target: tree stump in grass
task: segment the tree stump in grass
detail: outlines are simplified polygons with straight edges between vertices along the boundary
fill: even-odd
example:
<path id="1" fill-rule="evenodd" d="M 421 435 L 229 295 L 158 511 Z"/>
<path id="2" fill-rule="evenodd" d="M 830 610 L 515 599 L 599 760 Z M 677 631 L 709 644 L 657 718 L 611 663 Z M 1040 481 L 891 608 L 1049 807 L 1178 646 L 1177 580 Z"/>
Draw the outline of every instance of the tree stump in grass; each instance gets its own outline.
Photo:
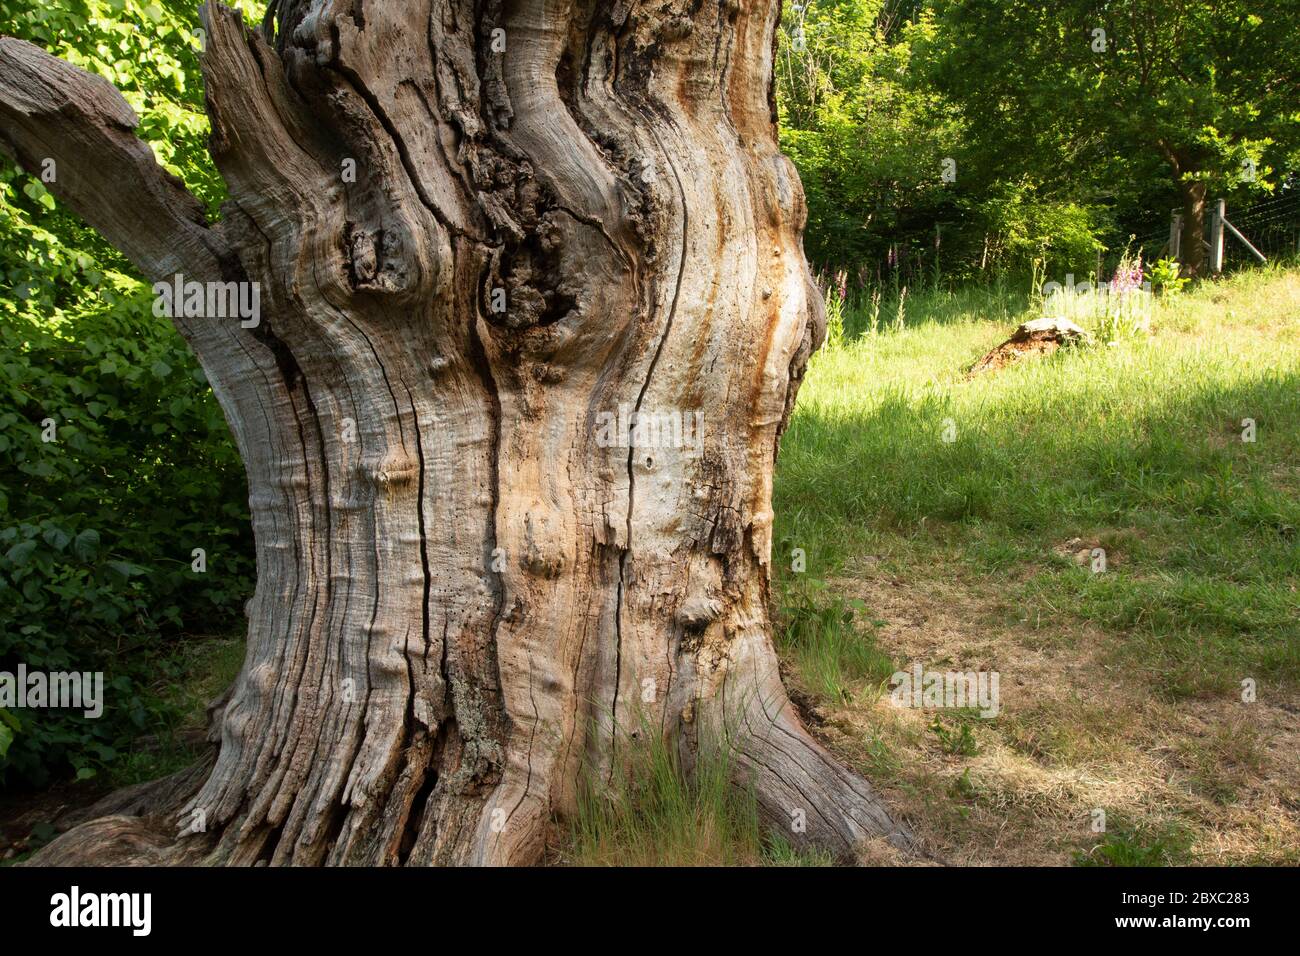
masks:
<path id="1" fill-rule="evenodd" d="M 996 371 L 1029 357 L 1050 354 L 1062 346 L 1092 343 L 1091 334 L 1071 321 L 1059 318 L 1041 318 L 1021 324 L 1008 339 L 990 351 L 971 367 L 966 377 L 970 378 L 987 371 Z"/>

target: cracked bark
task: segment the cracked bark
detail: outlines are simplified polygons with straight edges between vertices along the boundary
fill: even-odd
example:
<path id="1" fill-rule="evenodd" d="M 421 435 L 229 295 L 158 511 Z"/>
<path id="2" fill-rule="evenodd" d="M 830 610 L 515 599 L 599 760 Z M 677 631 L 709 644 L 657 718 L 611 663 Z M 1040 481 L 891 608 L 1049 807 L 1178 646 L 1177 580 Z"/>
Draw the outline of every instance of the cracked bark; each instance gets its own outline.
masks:
<path id="1" fill-rule="evenodd" d="M 178 319 L 220 399 L 247 467 L 259 568 L 243 672 L 214 717 L 215 761 L 209 772 L 160 782 L 152 809 L 185 826 L 201 811 L 205 833 L 146 832 L 143 790 L 55 841 L 37 859 L 244 864 L 529 864 L 541 859 L 553 822 L 571 810 L 583 761 L 607 766 L 612 743 L 648 720 L 675 739 L 688 761 L 697 746 L 731 747 L 739 784 L 754 787 L 764 818 L 794 842 L 849 855 L 869 837 L 910 844 L 866 782 L 831 759 L 802 728 L 781 686 L 768 620 L 772 474 L 779 435 L 825 320 L 800 247 L 805 214 L 799 178 L 776 146 L 771 60 L 779 4 L 675 0 L 652 7 L 623 0 L 416 0 L 405 4 L 285 0 L 262 31 L 251 32 L 224 6 L 204 7 L 208 44 L 202 60 L 214 158 L 231 191 L 220 224 L 205 226 L 196 204 L 130 133 L 136 120 L 112 87 L 17 40 L 0 40 L 0 144 L 29 170 L 55 156 L 58 194 L 151 277 L 260 282 L 262 319 L 254 330 L 224 319 Z M 699 445 L 627 447 L 600 441 L 598 421 L 622 408 L 704 422 Z"/>

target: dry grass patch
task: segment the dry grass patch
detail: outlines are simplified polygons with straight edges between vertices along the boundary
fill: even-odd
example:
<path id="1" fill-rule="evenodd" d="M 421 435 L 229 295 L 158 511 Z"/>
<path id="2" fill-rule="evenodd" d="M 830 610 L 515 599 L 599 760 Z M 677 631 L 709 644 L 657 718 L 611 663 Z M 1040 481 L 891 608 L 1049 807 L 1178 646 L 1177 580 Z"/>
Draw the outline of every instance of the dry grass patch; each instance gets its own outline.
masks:
<path id="1" fill-rule="evenodd" d="M 1114 636 L 1080 625 L 1059 625 L 1046 641 L 1031 620 L 1009 617 L 1002 597 L 990 596 L 987 582 L 950 577 L 905 583 L 884 573 L 830 582 L 833 591 L 863 602 L 876 622 L 875 643 L 906 667 L 916 661 L 933 670 L 998 670 L 1001 677 L 1001 713 L 989 720 L 971 714 L 895 707 L 876 685 L 863 686 L 846 700 L 818 700 L 811 716 L 831 745 L 875 781 L 916 832 L 926 852 L 945 862 L 973 865 L 1067 865 L 1073 863 L 1288 863 L 1300 857 L 1300 769 L 1294 756 L 1300 752 L 1299 701 L 1285 696 L 1246 704 L 1232 698 L 1167 701 L 1153 692 L 1144 675 L 1111 665 Z M 1107 835 L 1091 830 L 1096 809 L 1106 813 Z M 951 745 L 962 726 L 973 746 Z"/>

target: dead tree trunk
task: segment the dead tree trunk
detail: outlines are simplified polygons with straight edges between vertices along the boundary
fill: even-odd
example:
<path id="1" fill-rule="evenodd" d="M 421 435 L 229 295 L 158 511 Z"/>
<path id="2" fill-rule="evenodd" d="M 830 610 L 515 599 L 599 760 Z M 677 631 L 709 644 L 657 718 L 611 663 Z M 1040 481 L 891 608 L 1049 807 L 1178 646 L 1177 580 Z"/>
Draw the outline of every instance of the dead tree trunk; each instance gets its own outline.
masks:
<path id="1" fill-rule="evenodd" d="M 52 156 L 60 173 L 52 188 L 154 280 L 259 284 L 259 325 L 209 315 L 176 317 L 219 397 L 247 468 L 260 576 L 250 608 L 247 660 L 221 714 L 217 761 L 181 814 L 182 837 L 162 851 L 117 817 L 75 829 L 55 843 L 54 860 L 118 850 L 226 864 L 530 864 L 541 858 L 549 824 L 572 806 L 582 761 L 607 761 L 613 739 L 647 724 L 668 733 L 688 758 L 702 746 L 729 746 L 739 781 L 754 787 L 764 816 L 796 845 L 817 844 L 847 856 L 867 837 L 908 842 L 864 780 L 835 763 L 803 730 L 780 683 L 768 617 L 773 459 L 807 359 L 823 336 L 822 308 L 801 251 L 805 204 L 796 171 L 778 151 L 771 80 L 778 2 L 575 0 L 281 0 L 275 30 L 249 32 L 230 9 L 207 6 L 204 70 L 213 154 L 231 195 L 216 226 L 130 133 L 137 120 L 112 87 L 17 40 L 0 40 L 0 116 L 6 148 L 30 171 Z"/>

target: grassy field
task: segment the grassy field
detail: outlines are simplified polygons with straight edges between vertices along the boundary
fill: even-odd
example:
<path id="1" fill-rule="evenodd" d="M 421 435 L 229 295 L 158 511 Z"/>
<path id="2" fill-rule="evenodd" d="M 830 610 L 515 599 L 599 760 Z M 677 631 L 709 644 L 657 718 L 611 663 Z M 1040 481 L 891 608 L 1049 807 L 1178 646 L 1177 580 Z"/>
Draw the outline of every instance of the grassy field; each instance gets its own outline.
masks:
<path id="1" fill-rule="evenodd" d="M 881 784 L 937 858 L 968 863 L 1300 863 L 1300 531 L 1300 271 L 1250 272 L 1153 304 L 1148 332 L 1040 357 L 968 380 L 966 369 L 1022 320 L 1041 315 L 1041 303 L 997 289 L 910 294 L 900 328 L 896 304 L 884 303 L 873 335 L 870 316 L 848 311 L 839 341 L 815 356 L 782 448 L 777 475 L 779 593 L 786 607 L 782 653 L 835 749 Z M 928 669 L 1000 672 L 1002 711 L 990 720 L 963 712 L 893 708 L 886 688 L 889 672 L 918 662 Z M 790 572 L 795 548 L 806 552 L 806 572 Z M 1106 813 L 1106 833 L 1091 829 L 1097 809 Z M 1093 573 L 1095 549 L 1104 549 L 1105 571 Z M 1242 701 L 1245 680 L 1254 681 L 1256 701 Z"/>

